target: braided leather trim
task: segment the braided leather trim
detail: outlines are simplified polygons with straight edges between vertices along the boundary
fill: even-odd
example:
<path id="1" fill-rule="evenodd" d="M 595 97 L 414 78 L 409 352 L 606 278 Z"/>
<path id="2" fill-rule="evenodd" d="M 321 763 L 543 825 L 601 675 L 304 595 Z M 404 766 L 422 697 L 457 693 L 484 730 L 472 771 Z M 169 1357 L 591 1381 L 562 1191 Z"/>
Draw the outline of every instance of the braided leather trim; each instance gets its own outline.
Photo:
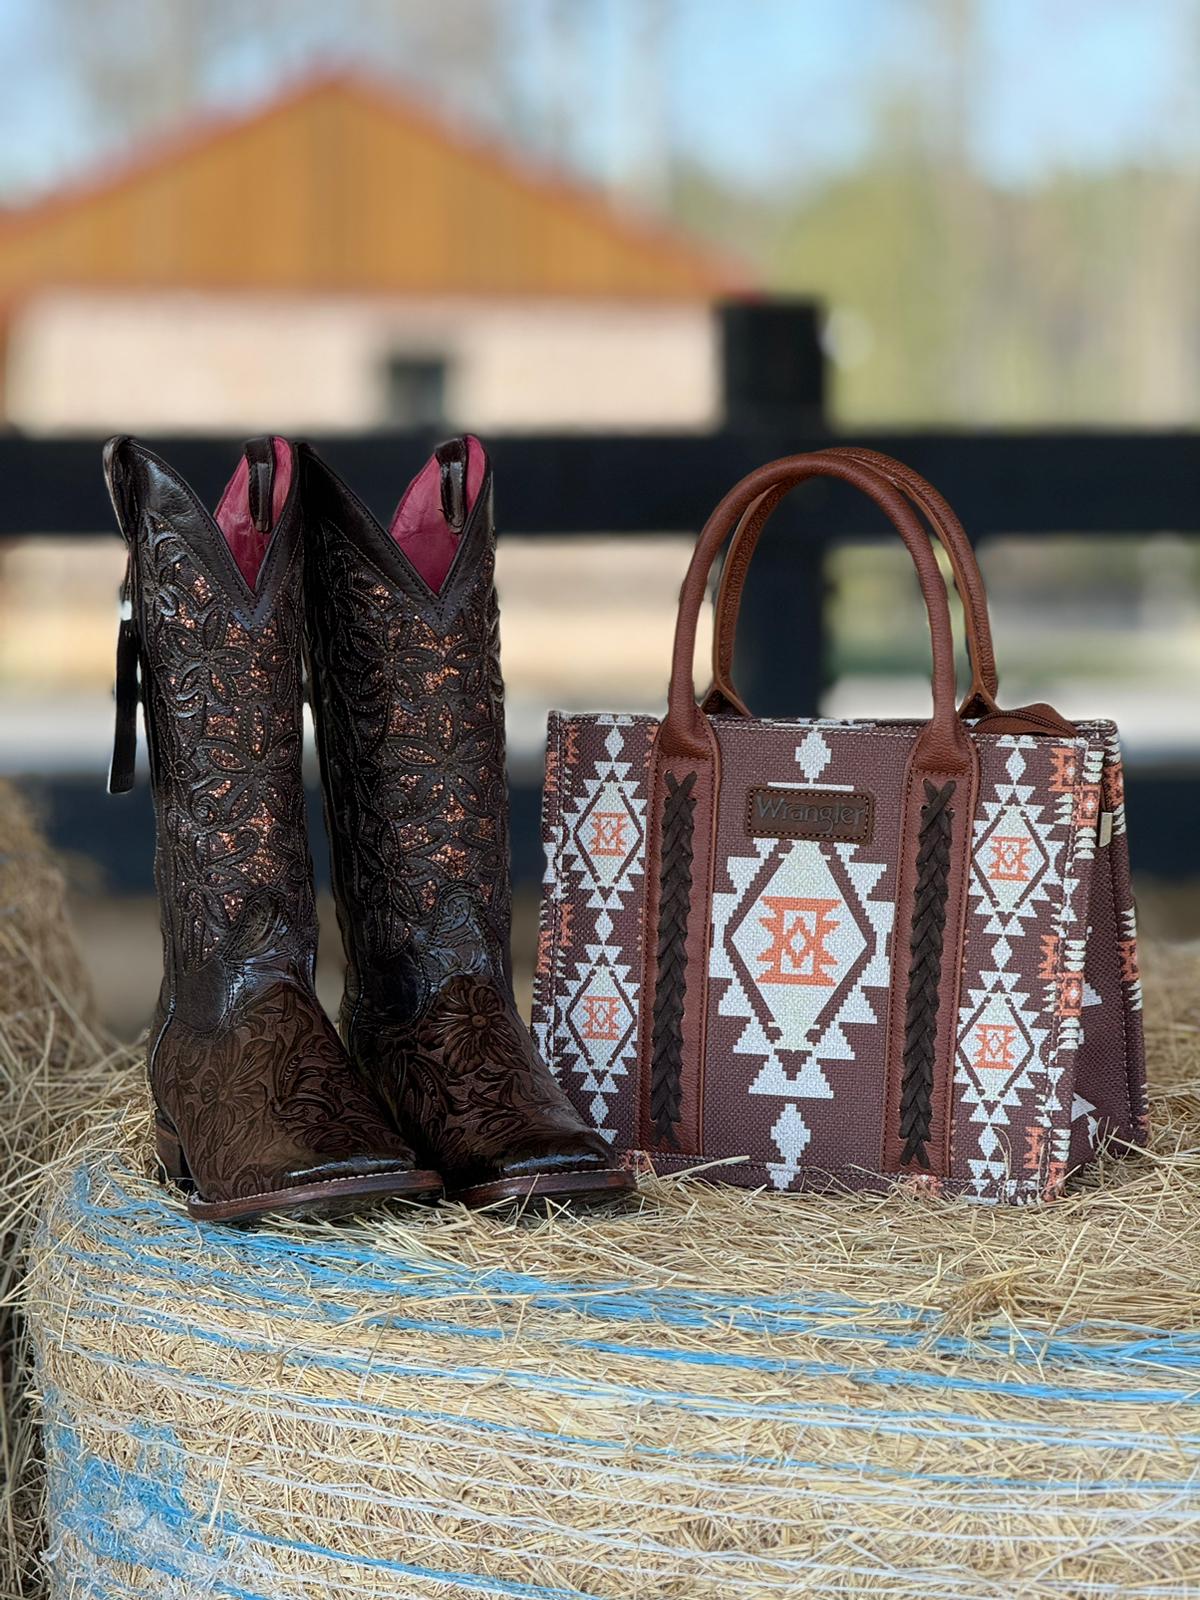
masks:
<path id="1" fill-rule="evenodd" d="M 675 1144 L 675 1131 L 681 1113 L 682 1057 L 682 1023 L 686 990 L 686 941 L 692 879 L 695 771 L 680 780 L 667 772 L 662 828 L 656 979 L 651 1048 L 650 1111 L 658 1142 Z"/>
<path id="2" fill-rule="evenodd" d="M 957 787 L 953 780 L 940 789 L 926 779 L 924 785 L 926 802 L 922 808 L 914 898 L 900 1112 L 900 1137 L 905 1141 L 901 1162 L 930 1167 L 926 1146 L 931 1133 L 941 971 L 948 888 L 953 812 L 948 804 Z"/>

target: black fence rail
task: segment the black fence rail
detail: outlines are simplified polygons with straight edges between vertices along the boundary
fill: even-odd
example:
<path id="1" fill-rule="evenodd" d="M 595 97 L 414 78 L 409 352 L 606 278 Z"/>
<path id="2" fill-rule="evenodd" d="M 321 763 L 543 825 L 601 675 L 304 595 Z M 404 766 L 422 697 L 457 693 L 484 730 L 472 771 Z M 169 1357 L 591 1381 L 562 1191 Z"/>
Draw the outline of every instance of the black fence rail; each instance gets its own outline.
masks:
<path id="1" fill-rule="evenodd" d="M 776 456 L 826 446 L 839 438 L 825 418 L 826 373 L 816 308 L 806 303 L 762 302 L 722 307 L 725 422 L 715 433 L 513 435 L 488 438 L 500 488 L 501 533 L 552 538 L 696 532 L 714 503 L 745 472 Z M 975 544 L 995 537 L 1040 539 L 1050 534 L 1090 538 L 1168 533 L 1200 537 L 1200 432 L 1088 430 L 970 432 L 855 432 L 854 442 L 897 456 L 933 481 L 959 513 Z M 884 537 L 887 529 L 873 506 L 843 488 L 819 481 L 805 484 L 786 501 L 764 535 L 748 584 L 737 650 L 738 685 L 762 715 L 816 715 L 827 676 L 827 554 L 837 542 Z M 0 537 L 109 535 L 111 516 L 99 476 L 99 439 L 33 439 L 0 433 Z M 98 860 L 115 888 L 148 889 L 152 819 L 145 790 L 103 806 L 95 778 L 30 776 L 57 846 Z M 1200 874 L 1200 758 L 1132 768 L 1128 788 L 1135 866 L 1144 872 L 1174 876 Z M 436 437 L 423 432 L 339 436 L 315 441 L 369 504 L 386 505 L 426 457 Z M 199 490 L 216 498 L 240 439 L 183 437 L 152 441 Z M 529 882 L 539 874 L 536 774 L 517 772 L 514 783 L 513 846 L 516 881 Z"/>

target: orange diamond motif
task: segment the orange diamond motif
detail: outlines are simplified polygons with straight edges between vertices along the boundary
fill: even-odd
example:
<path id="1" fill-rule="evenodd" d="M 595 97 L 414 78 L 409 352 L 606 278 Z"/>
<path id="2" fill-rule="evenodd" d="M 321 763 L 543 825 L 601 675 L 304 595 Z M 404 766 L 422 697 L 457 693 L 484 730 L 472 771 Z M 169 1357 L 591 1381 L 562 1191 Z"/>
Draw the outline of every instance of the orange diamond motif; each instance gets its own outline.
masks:
<path id="1" fill-rule="evenodd" d="M 1084 992 L 1082 975 L 1076 973 L 1065 973 L 1060 978 L 1058 1011 L 1063 1016 L 1079 1016 L 1082 1011 Z"/>
<path id="2" fill-rule="evenodd" d="M 593 811 L 588 819 L 591 823 L 592 835 L 587 847 L 589 853 L 595 857 L 623 857 L 628 854 L 630 847 L 627 831 L 630 819 L 625 812 L 611 812 Z"/>
<path id="3" fill-rule="evenodd" d="M 827 940 L 841 924 L 835 913 L 842 907 L 839 900 L 773 896 L 764 896 L 762 903 L 768 913 L 759 920 L 772 941 L 757 958 L 760 964 L 758 978 L 761 983 L 829 987 L 834 986 L 838 956 L 827 948 Z"/>
<path id="4" fill-rule="evenodd" d="M 1101 795 L 1099 785 L 1083 785 L 1079 789 L 1077 819 L 1081 825 L 1093 823 L 1099 818 Z"/>
<path id="5" fill-rule="evenodd" d="M 986 875 L 993 881 L 1028 882 L 1032 868 L 1028 857 L 1032 841 L 1026 836 L 1013 836 L 993 835 L 989 842 L 991 856 Z"/>
<path id="6" fill-rule="evenodd" d="M 591 1040 L 616 1041 L 620 1038 L 619 1024 L 622 1002 L 619 996 L 584 995 L 582 999 L 583 1013 L 583 1023 L 580 1031 L 583 1038 Z"/>
<path id="7" fill-rule="evenodd" d="M 1068 792 L 1075 786 L 1078 761 L 1076 751 L 1069 747 L 1061 746 L 1054 748 L 1052 755 L 1053 765 L 1051 779 L 1051 792 L 1058 793 Z"/>
<path id="8" fill-rule="evenodd" d="M 1016 1026 L 1012 1024 L 979 1023 L 976 1030 L 976 1053 L 972 1064 L 977 1069 L 1010 1070 L 1014 1067 L 1013 1053 L 1017 1032 Z"/>

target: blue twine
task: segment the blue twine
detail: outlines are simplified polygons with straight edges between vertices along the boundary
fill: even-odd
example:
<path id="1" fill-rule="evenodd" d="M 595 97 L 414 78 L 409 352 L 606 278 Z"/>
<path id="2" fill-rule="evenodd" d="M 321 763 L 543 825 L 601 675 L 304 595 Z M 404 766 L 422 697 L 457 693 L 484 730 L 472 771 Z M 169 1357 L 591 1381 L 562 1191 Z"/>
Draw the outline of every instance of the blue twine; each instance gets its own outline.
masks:
<path id="1" fill-rule="evenodd" d="M 112 1272 L 116 1255 L 137 1274 L 148 1298 L 175 1298 L 184 1282 L 195 1305 L 222 1305 L 203 1288 L 246 1293 L 282 1317 L 337 1323 L 352 1316 L 361 1322 L 361 1308 L 346 1305 L 344 1296 L 418 1296 L 430 1302 L 462 1297 L 464 1292 L 502 1305 L 518 1299 L 537 1308 L 629 1324 L 646 1323 L 674 1328 L 803 1334 L 829 1343 L 873 1344 L 897 1352 L 921 1351 L 933 1357 L 1004 1359 L 1015 1364 L 1127 1372 L 1141 1365 L 1172 1373 L 1200 1375 L 1200 1334 L 1108 1323 L 1082 1323 L 1055 1334 L 992 1329 L 970 1336 L 938 1332 L 942 1314 L 900 1303 L 874 1308 L 848 1298 L 824 1295 L 747 1297 L 678 1288 L 651 1288 L 626 1280 L 601 1285 L 574 1281 L 548 1282 L 535 1275 L 441 1264 L 429 1266 L 348 1242 L 323 1239 L 311 1252 L 290 1239 L 267 1233 L 238 1234 L 200 1224 L 152 1200 L 132 1198 L 109 1173 L 105 1176 L 112 1199 L 101 1205 L 94 1198 L 95 1169 L 84 1167 L 76 1174 L 63 1230 L 69 1242 L 84 1222 L 99 1249 L 68 1242 L 58 1247 L 79 1265 Z M 1196 1403 L 1197 1395 L 1165 1389 L 1074 1389 L 1061 1385 L 1022 1385 L 891 1371 L 878 1380 L 1055 1398 L 1136 1403 Z M 496 1341 L 503 1331 L 473 1323 L 422 1320 L 382 1311 L 367 1318 L 365 1324 Z M 854 1368 L 764 1365 L 775 1358 L 697 1353 L 696 1360 L 774 1370 L 817 1371 L 875 1381 Z M 655 1352 L 639 1345 L 632 1353 L 686 1361 L 692 1352 Z M 205 1252 L 181 1252 L 182 1236 L 205 1245 Z M 138 1223 L 142 1237 L 112 1226 L 113 1220 Z M 904 1330 L 874 1326 L 862 1318 L 901 1322 Z M 146 1238 L 145 1225 L 157 1222 L 161 1230 Z M 323 1287 L 339 1298 L 319 1299 Z M 168 1287 L 154 1288 L 154 1279 L 165 1279 Z M 168 1260 L 153 1253 L 167 1248 Z"/>
<path id="2" fill-rule="evenodd" d="M 260 1546 L 403 1576 L 425 1578 L 476 1591 L 485 1589 L 521 1600 L 600 1600 L 575 1588 L 546 1587 L 358 1553 L 348 1554 L 320 1541 L 263 1534 L 228 1509 L 221 1509 L 207 1481 L 192 1481 L 192 1496 L 208 1494 L 208 1504 L 190 1508 L 182 1492 L 190 1456 L 170 1429 L 134 1423 L 126 1435 L 140 1442 L 135 1467 L 124 1473 L 86 1450 L 63 1414 L 60 1398 L 51 1391 L 46 1398 L 54 1411 L 51 1504 L 60 1531 L 72 1533 L 90 1553 L 112 1560 L 134 1562 L 193 1584 L 205 1578 L 205 1590 L 249 1600 L 269 1600 L 216 1574 L 229 1572 L 239 1548 Z M 728 1548 L 707 1552 L 711 1559 L 736 1565 L 746 1560 L 764 1560 L 785 1572 L 812 1565 L 783 1557 L 752 1557 Z M 671 1554 L 670 1548 L 653 1539 L 630 1542 L 613 1536 L 615 1545 Z M 1136 1523 L 1142 1513 L 1129 1513 Z M 586 1537 L 605 1538 L 594 1531 Z"/>
<path id="3" fill-rule="evenodd" d="M 242 1522 L 233 1511 L 214 1506 L 196 1511 L 184 1499 L 186 1453 L 171 1429 L 134 1424 L 129 1432 L 141 1442 L 135 1467 L 127 1472 L 85 1449 L 77 1432 L 58 1414 L 47 1423 L 48 1455 L 52 1470 L 49 1503 L 52 1525 L 58 1534 L 71 1534 L 92 1554 L 103 1559 L 141 1565 L 166 1576 L 194 1584 L 201 1575 L 207 1591 L 241 1600 L 271 1600 L 260 1592 L 244 1589 L 222 1576 L 241 1544 L 291 1552 L 395 1575 L 444 1582 L 470 1591 L 499 1593 L 517 1600 L 603 1600 L 578 1589 L 535 1585 L 357 1553 L 350 1555 L 314 1541 L 268 1535 Z"/>
<path id="4" fill-rule="evenodd" d="M 1200 1435 L 1156 1436 L 1140 1432 L 1123 1440 L 1120 1432 L 1064 1434 L 1060 1429 L 1035 1422 L 1010 1423 L 953 1412 L 873 1411 L 816 1401 L 809 1407 L 727 1403 L 706 1415 L 767 1417 L 791 1423 L 799 1429 L 924 1437 L 931 1424 L 959 1426 L 961 1439 L 972 1437 L 1066 1449 L 1121 1449 L 1153 1454 L 1158 1446 L 1173 1457 L 1200 1447 Z M 397 1406 L 375 1399 L 359 1407 L 347 1397 L 290 1393 L 286 1400 L 296 1409 L 338 1413 L 327 1425 L 391 1432 L 379 1419 L 415 1421 L 441 1427 L 514 1437 L 531 1442 L 569 1442 L 600 1451 L 612 1451 L 612 1441 L 494 1421 L 446 1411 Z M 278 1409 L 278 1392 L 256 1391 L 240 1380 L 238 1384 L 139 1358 L 119 1358 L 67 1340 L 59 1348 L 104 1367 L 156 1376 L 178 1385 L 181 1379 L 201 1390 L 214 1390 L 247 1399 L 257 1392 Z M 634 1451 L 679 1460 L 811 1471 L 827 1464 L 788 1456 L 764 1457 L 735 1452 L 692 1451 L 638 1444 Z M 869 1470 L 905 1479 L 1036 1488 L 1062 1487 L 1053 1480 L 1019 1480 L 972 1474 L 929 1474 L 873 1467 Z M 311 1353 L 295 1364 L 286 1354 L 283 1362 L 318 1370 L 324 1365 L 341 1366 Z M 833 1463 L 833 1469 L 865 1474 L 863 1462 Z M 194 1329 L 201 1341 L 220 1346 L 232 1341 Z M 279 1355 L 274 1346 L 235 1344 L 235 1348 Z M 636 1397 L 657 1399 L 660 1391 L 632 1391 Z M 1173 1486 L 1188 1491 L 1195 1485 L 1188 1479 Z M 685 1396 L 699 1402 L 706 1397 Z"/>
<path id="5" fill-rule="evenodd" d="M 769 1418 L 803 1435 L 815 1430 L 922 1437 L 933 1424 L 949 1439 L 1026 1443 L 1051 1452 L 1092 1448 L 1175 1457 L 1193 1470 L 1184 1478 L 1057 1478 L 913 1470 L 864 1459 L 829 1461 L 608 1439 L 426 1408 L 259 1388 L 62 1339 L 58 1348 L 106 1368 L 322 1420 L 330 1429 L 401 1431 L 407 1425 L 620 1459 L 596 1466 L 637 1476 L 639 1462 L 756 1469 L 803 1478 L 822 1473 L 874 1482 L 1053 1497 L 1059 1506 L 1109 1492 L 1152 1498 L 1156 1517 L 1168 1514 L 1167 1496 L 1181 1498 L 1178 1515 L 1191 1521 L 1200 1491 L 1200 1436 L 1108 1426 L 1094 1416 L 1085 1433 L 1049 1420 L 980 1417 L 955 1409 L 953 1399 L 966 1394 L 1097 1407 L 1113 1404 L 1191 1409 L 1200 1404 L 1200 1335 L 1115 1322 L 1081 1322 L 1052 1334 L 991 1327 L 971 1336 L 948 1332 L 940 1312 L 901 1303 L 873 1306 L 846 1296 L 792 1294 L 748 1297 L 624 1280 L 597 1283 L 406 1258 L 348 1238 L 315 1238 L 311 1246 L 277 1234 L 208 1228 L 150 1197 L 134 1195 L 110 1171 L 84 1166 L 41 1236 L 66 1271 L 74 1268 L 89 1281 L 87 1299 L 71 1308 L 72 1320 L 146 1328 L 221 1349 L 274 1358 L 289 1369 L 462 1384 L 467 1394 L 485 1383 L 628 1407 L 671 1407 L 706 1419 Z M 268 1536 L 214 1501 L 197 1510 L 197 1493 L 213 1494 L 211 1482 L 186 1477 L 188 1456 L 172 1432 L 120 1415 L 120 1432 L 138 1441 L 136 1464 L 127 1470 L 87 1450 L 53 1390 L 46 1394 L 51 1518 L 60 1543 L 67 1534 L 97 1560 L 137 1563 L 175 1583 L 233 1600 L 278 1600 L 243 1584 L 259 1570 L 243 1560 L 256 1547 L 378 1572 L 398 1581 L 420 1579 L 517 1600 L 599 1600 L 582 1590 L 517 1582 L 336 1549 L 314 1540 Z M 436 1307 L 465 1297 L 482 1306 L 582 1316 L 614 1325 L 611 1338 L 555 1337 L 552 1347 L 641 1362 L 646 1384 L 517 1369 L 466 1358 L 449 1367 L 342 1349 L 321 1334 L 353 1318 L 357 1326 L 457 1338 L 494 1349 L 511 1337 L 505 1327 L 437 1316 Z M 654 1371 L 693 1374 L 725 1370 L 821 1378 L 914 1395 L 914 1410 L 835 1402 L 743 1401 L 689 1387 L 657 1387 Z M 656 1344 L 653 1328 L 805 1336 L 832 1349 L 849 1344 L 929 1357 L 933 1370 Z M 204 1326 L 204 1310 L 227 1309 L 234 1294 L 270 1309 L 271 1317 L 313 1328 L 292 1346 Z M 1042 1372 L 1038 1378 L 938 1370 L 938 1360 L 1001 1361 Z M 57 1568 L 79 1596 L 108 1600 L 92 1567 Z M 134 1276 L 138 1305 L 104 1283 Z M 879 1569 L 841 1568 L 841 1578 L 860 1571 L 881 1594 Z M 988 1508 L 967 1500 L 953 1509 L 979 1516 Z M 736 1546 L 711 1558 L 737 1561 Z M 1087 1372 L 1093 1383 L 1064 1381 Z"/>
<path id="6" fill-rule="evenodd" d="M 616 1341 L 579 1340 L 561 1340 L 556 1346 L 693 1366 L 739 1368 L 824 1378 L 837 1377 L 869 1387 L 906 1388 L 936 1393 L 970 1393 L 1093 1404 L 1200 1406 L 1200 1390 L 1108 1388 L 990 1379 L 950 1373 L 899 1368 L 870 1368 L 788 1357 L 770 1357 L 623 1344 Z M 381 1375 L 406 1378 L 437 1377 L 464 1383 L 482 1383 L 503 1379 L 515 1385 L 549 1393 L 581 1396 L 603 1394 L 623 1400 L 694 1406 L 707 1400 L 723 1415 L 738 1409 L 731 1401 L 688 1393 L 525 1373 L 504 1367 L 465 1363 L 449 1366 L 387 1360 L 376 1352 L 366 1356 L 298 1351 L 287 1354 L 289 1365 L 311 1364 L 364 1376 Z M 278 1346 L 200 1327 L 193 1319 L 124 1304 L 107 1296 L 94 1296 L 92 1304 L 75 1308 L 72 1314 L 82 1320 L 96 1320 L 175 1333 L 246 1353 L 276 1353 Z M 475 1324 L 438 1323 L 441 1332 L 471 1338 L 479 1333 Z M 755 1415 L 773 1414 L 770 1408 L 756 1403 Z"/>

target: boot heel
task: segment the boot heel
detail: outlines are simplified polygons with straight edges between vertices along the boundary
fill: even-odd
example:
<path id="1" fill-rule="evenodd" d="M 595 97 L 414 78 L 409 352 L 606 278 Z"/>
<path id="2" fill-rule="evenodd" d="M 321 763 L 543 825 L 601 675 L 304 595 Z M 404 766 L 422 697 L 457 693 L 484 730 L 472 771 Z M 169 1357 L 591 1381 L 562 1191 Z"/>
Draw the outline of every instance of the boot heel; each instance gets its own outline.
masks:
<path id="1" fill-rule="evenodd" d="M 157 1158 L 163 1177 L 163 1181 L 172 1183 L 185 1192 L 190 1192 L 195 1188 L 178 1136 L 173 1127 L 160 1118 L 156 1118 L 155 1129 Z"/>

